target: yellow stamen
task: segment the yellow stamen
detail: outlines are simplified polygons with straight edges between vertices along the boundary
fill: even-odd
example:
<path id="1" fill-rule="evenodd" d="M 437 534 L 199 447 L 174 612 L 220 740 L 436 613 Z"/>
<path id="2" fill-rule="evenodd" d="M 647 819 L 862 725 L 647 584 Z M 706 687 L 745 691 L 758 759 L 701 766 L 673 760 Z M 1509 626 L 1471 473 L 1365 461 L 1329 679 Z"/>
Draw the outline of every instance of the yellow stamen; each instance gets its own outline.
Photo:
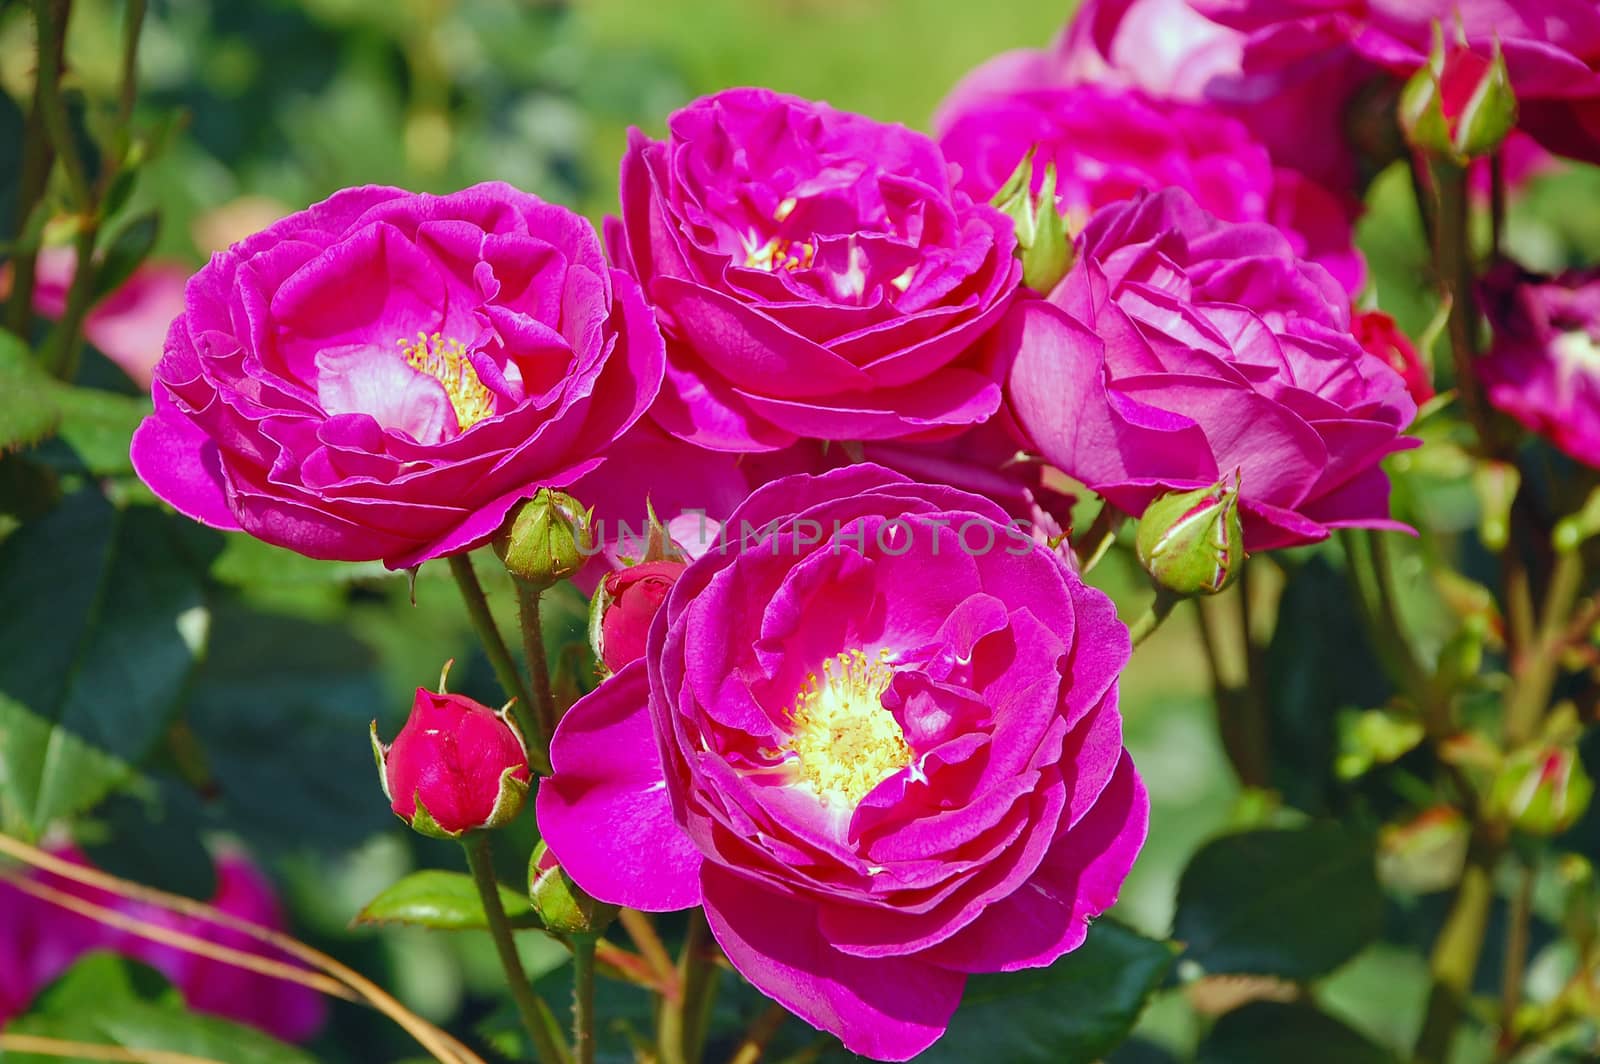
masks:
<path id="1" fill-rule="evenodd" d="M 468 356 L 466 348 L 460 341 L 444 338 L 437 332 L 430 335 L 419 331 L 415 340 L 399 339 L 397 343 L 407 364 L 437 380 L 445 389 L 456 416 L 459 430 L 464 432 L 474 424 L 496 413 L 494 396 L 481 381 Z"/>
<path id="2" fill-rule="evenodd" d="M 746 242 L 747 255 L 744 266 L 771 272 L 781 269 L 791 271 L 808 268 L 813 264 L 816 249 L 811 243 L 803 241 L 787 241 L 780 237 L 774 237 L 761 246 L 754 246 L 755 237 L 751 237 Z"/>
<path id="3" fill-rule="evenodd" d="M 782 748 L 798 755 L 799 769 L 806 785 L 827 803 L 855 806 L 877 785 L 912 763 L 913 755 L 898 721 L 880 702 L 894 674 L 883 655 L 875 662 L 856 649 L 824 662 L 822 679 L 813 673 L 798 696 L 790 718 L 791 733 Z"/>

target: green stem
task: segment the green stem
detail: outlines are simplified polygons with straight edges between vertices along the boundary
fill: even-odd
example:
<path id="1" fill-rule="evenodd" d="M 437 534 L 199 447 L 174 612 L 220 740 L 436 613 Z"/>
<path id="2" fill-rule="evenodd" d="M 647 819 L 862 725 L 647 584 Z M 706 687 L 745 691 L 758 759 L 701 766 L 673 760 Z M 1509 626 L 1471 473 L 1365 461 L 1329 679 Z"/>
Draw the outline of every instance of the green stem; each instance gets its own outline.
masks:
<path id="1" fill-rule="evenodd" d="M 519 607 L 519 619 L 524 651 L 532 681 L 533 715 L 536 722 L 535 740 L 547 752 L 558 718 L 550 677 L 547 654 L 544 643 L 540 607 L 542 593 L 538 587 L 512 577 L 517 591 Z"/>
<path id="2" fill-rule="evenodd" d="M 54 161 L 54 148 L 47 133 L 44 111 L 46 95 L 43 85 L 47 78 L 58 78 L 64 55 L 65 35 L 64 30 L 70 11 L 70 0 L 55 0 L 55 9 L 49 22 L 37 22 L 38 56 L 34 96 L 24 125 L 16 211 L 17 230 L 12 255 L 12 288 L 5 311 L 4 324 L 7 330 L 26 339 L 29 335 L 32 318 L 32 298 L 35 285 L 38 234 L 34 216 L 45 190 Z"/>
<path id="3" fill-rule="evenodd" d="M 447 559 L 467 609 L 469 617 L 503 690 L 513 700 L 512 711 L 525 738 L 536 737 L 538 733 L 532 698 L 489 609 L 483 589 L 466 554 L 455 554 Z M 527 750 L 533 770 L 547 776 L 551 771 L 547 747 L 541 747 L 534 741 Z"/>
<path id="4" fill-rule="evenodd" d="M 93 218 L 85 216 L 74 240 L 75 268 L 68 290 L 62 315 L 51 332 L 40 355 L 44 367 L 60 380 L 70 383 L 77 378 L 83 346 L 83 325 L 93 304 L 93 290 L 96 274 L 94 255 L 98 224 Z"/>
<path id="5" fill-rule="evenodd" d="M 1513 690 L 1506 706 L 1505 729 L 1508 746 L 1514 747 L 1533 739 L 1542 718 L 1559 672 L 1562 653 L 1567 643 L 1566 634 L 1582 586 L 1583 564 L 1580 553 L 1576 549 L 1557 552 L 1538 630 L 1513 679 Z"/>
<path id="6" fill-rule="evenodd" d="M 703 910 L 691 911 L 688 930 L 679 962 L 680 998 L 676 1003 L 663 1000 L 658 1028 L 658 1045 L 662 1064 L 698 1064 L 701 1058 L 716 986 L 717 971 L 713 954 L 713 943 Z"/>
<path id="7" fill-rule="evenodd" d="M 1086 575 L 1095 568 L 1114 542 L 1118 528 L 1124 515 L 1107 502 L 1102 506 L 1085 533 L 1073 547 L 1079 561 L 1080 575 Z"/>
<path id="8" fill-rule="evenodd" d="M 729 1064 L 757 1064 L 768 1046 L 789 1015 L 788 1010 L 776 1002 L 771 1002 L 751 1024 L 741 1042 L 730 1059 Z"/>
<path id="9" fill-rule="evenodd" d="M 1501 1050 L 1497 1055 L 1497 1060 L 1508 1060 L 1513 1054 L 1515 1046 L 1513 1035 L 1516 1014 L 1520 1008 L 1528 954 L 1535 879 L 1533 866 L 1525 864 L 1520 871 L 1520 883 L 1512 904 L 1507 930 L 1502 985 L 1501 1024 Z"/>
<path id="10" fill-rule="evenodd" d="M 125 136 L 131 121 L 137 90 L 137 54 L 146 8 L 146 0 L 127 0 L 125 13 L 121 79 L 118 103 L 118 128 Z"/>
<path id="11" fill-rule="evenodd" d="M 1137 647 L 1156 631 L 1178 603 L 1182 600 L 1182 596 L 1176 595 L 1163 589 L 1158 589 L 1154 598 L 1146 611 L 1128 628 L 1132 646 Z"/>
<path id="12" fill-rule="evenodd" d="M 1445 923 L 1434 945 L 1430 960 L 1432 983 L 1423 1025 L 1415 1052 L 1416 1064 L 1447 1064 L 1451 1044 L 1462 1013 L 1462 1002 L 1470 990 L 1483 942 L 1494 895 L 1492 873 L 1501 848 L 1497 845 L 1475 840 Z"/>
<path id="13" fill-rule="evenodd" d="M 1225 754 L 1243 786 L 1264 790 L 1270 788 L 1271 780 L 1269 753 L 1268 724 L 1264 707 L 1254 696 L 1247 663 L 1231 671 L 1223 657 L 1227 650 L 1220 639 L 1219 622 L 1215 614 L 1226 607 L 1226 603 L 1216 598 L 1197 600 L 1198 629 L 1212 676 L 1212 690 L 1218 716 L 1218 732 Z M 1248 651 L 1241 649 L 1241 662 L 1248 662 Z M 1243 678 L 1240 682 L 1233 678 L 1235 672 Z M 1248 642 L 1248 633 L 1242 633 L 1241 638 Z"/>
<path id="14" fill-rule="evenodd" d="M 484 909 L 489 931 L 494 943 L 518 1013 L 535 1047 L 538 1059 L 546 1064 L 570 1064 L 570 1054 L 560 1042 L 555 1019 L 547 1004 L 537 995 L 528 979 L 517 951 L 513 934 L 500 897 L 498 881 L 493 870 L 490 838 L 486 832 L 471 832 L 462 839 L 469 867 Z"/>
<path id="15" fill-rule="evenodd" d="M 1450 163 L 1440 163 L 1432 169 L 1439 205 L 1434 237 L 1436 266 L 1440 280 L 1450 299 L 1448 326 L 1456 389 L 1467 419 L 1475 427 L 1481 453 L 1494 454 L 1497 444 L 1474 366 L 1477 349 L 1477 304 L 1474 291 L 1474 270 L 1470 246 L 1469 223 L 1469 204 L 1466 169 Z"/>
<path id="16" fill-rule="evenodd" d="M 574 966 L 573 1036 L 577 1064 L 595 1064 L 594 1015 L 595 967 L 596 935 L 575 935 L 572 939 Z"/>
<path id="17" fill-rule="evenodd" d="M 92 192 L 87 170 L 77 146 L 60 92 L 61 54 L 54 48 L 41 47 L 39 51 L 38 102 L 42 120 L 67 175 L 73 208 L 86 212 L 92 203 Z M 53 0 L 33 0 L 40 42 L 65 40 L 70 5 Z"/>

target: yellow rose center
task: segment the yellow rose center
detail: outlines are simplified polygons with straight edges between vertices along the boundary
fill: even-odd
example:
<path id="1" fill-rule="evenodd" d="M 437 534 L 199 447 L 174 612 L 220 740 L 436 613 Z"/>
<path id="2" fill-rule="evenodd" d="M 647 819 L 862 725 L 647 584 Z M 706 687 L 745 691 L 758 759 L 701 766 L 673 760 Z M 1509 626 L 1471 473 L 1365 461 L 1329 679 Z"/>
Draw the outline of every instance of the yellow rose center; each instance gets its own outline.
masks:
<path id="1" fill-rule="evenodd" d="M 802 781 L 823 801 L 854 807 L 876 786 L 913 762 L 913 754 L 894 715 L 881 704 L 881 696 L 888 688 L 894 670 L 881 658 L 875 662 L 857 649 L 824 661 L 822 678 L 813 673 L 799 694 L 790 717 L 790 735 L 781 747 L 797 755 Z"/>
<path id="2" fill-rule="evenodd" d="M 494 396 L 481 381 L 463 344 L 457 340 L 443 338 L 440 333 L 427 334 L 419 332 L 414 340 L 399 339 L 397 343 L 407 364 L 437 381 L 444 387 L 456 417 L 459 430 L 463 432 L 478 422 L 496 413 Z"/>

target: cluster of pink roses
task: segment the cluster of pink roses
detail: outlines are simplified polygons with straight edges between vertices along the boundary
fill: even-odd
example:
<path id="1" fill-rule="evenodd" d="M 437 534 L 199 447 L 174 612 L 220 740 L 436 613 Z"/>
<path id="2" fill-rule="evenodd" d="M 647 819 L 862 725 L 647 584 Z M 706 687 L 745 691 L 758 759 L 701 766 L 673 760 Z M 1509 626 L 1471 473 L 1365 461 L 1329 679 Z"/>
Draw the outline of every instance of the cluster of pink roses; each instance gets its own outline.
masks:
<path id="1" fill-rule="evenodd" d="M 1052 544 L 1056 469 L 1135 518 L 1160 497 L 1232 480 L 1247 550 L 1315 543 L 1339 527 L 1394 528 L 1382 467 L 1433 387 L 1412 346 L 1382 315 L 1352 315 L 1365 267 L 1351 243 L 1364 159 L 1344 134 L 1353 103 L 1423 64 L 1437 19 L 1476 49 L 1498 34 L 1531 132 L 1550 150 L 1600 158 L 1600 19 L 1586 3 L 1540 21 L 1513 4 L 1251 3 L 1210 0 L 1091 1 L 1052 50 L 1002 56 L 964 81 L 939 113 L 939 139 L 761 88 L 723 91 L 677 111 L 660 141 L 635 131 L 621 166 L 621 213 L 600 235 L 574 213 L 502 184 L 438 196 L 351 188 L 219 254 L 193 278 L 154 378 L 155 411 L 134 438 L 133 461 L 152 489 L 189 516 L 315 556 L 409 567 L 483 546 L 538 488 L 565 488 L 599 514 L 640 522 L 648 499 L 688 557 L 602 580 L 605 681 L 563 716 L 536 804 L 543 836 L 572 879 L 601 901 L 656 911 L 701 905 L 726 956 L 755 985 L 860 1053 L 903 1060 L 931 1044 L 954 1013 L 967 973 L 1045 965 L 1082 942 L 1088 922 L 1111 905 L 1145 837 L 1148 801 L 1122 744 L 1116 685 L 1130 642 L 1107 597 L 1085 585 Z M 1504 297 L 1513 326 L 1493 362 L 1491 395 L 1587 462 L 1597 458 L 1600 345 L 1592 279 L 1571 278 Z M 444 722 L 379 749 L 396 811 L 453 835 L 489 823 L 529 774 L 520 746 L 486 708 L 421 692 L 417 708 Z M 1073 234 L 1056 277 L 1026 288 L 1017 221 L 990 201 L 1031 155 L 1033 188 Z M 1041 535 L 1000 551 L 1020 516 Z M 692 511 L 702 524 L 693 538 L 669 520 Z M 758 530 L 710 540 L 704 523 Z"/>

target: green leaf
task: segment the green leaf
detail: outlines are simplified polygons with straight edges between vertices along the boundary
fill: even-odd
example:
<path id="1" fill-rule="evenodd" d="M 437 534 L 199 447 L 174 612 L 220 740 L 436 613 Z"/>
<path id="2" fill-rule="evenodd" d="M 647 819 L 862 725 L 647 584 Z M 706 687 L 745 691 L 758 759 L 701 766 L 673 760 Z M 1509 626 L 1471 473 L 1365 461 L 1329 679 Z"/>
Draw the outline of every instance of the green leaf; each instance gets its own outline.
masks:
<path id="1" fill-rule="evenodd" d="M 135 989 L 149 973 L 110 954 L 93 953 L 81 960 L 39 998 L 31 1012 L 7 1025 L 6 1032 L 120 1047 L 129 1050 L 163 1050 L 236 1064 L 313 1064 L 314 1058 L 296 1048 L 277 1041 L 252 1028 L 205 1015 L 188 1012 L 170 991 L 153 1000 L 141 998 Z M 60 1058 L 12 1051 L 5 1054 L 6 1064 L 59 1064 Z"/>
<path id="2" fill-rule="evenodd" d="M 55 381 L 33 360 L 25 344 L 13 334 L 0 330 L 0 454 L 37 443 L 53 434 L 60 423 L 61 412 L 54 400 Z"/>
<path id="3" fill-rule="evenodd" d="M 1305 1003 L 1289 1004 L 1263 1001 L 1248 1004 L 1221 1016 L 1198 1050 L 1197 1064 L 1281 1064 L 1289 1060 L 1299 1064 L 1397 1064 L 1395 1056 L 1336 1019 Z"/>
<path id="4" fill-rule="evenodd" d="M 72 449 L 87 471 L 96 476 L 123 476 L 132 474 L 130 446 L 132 436 L 141 421 L 151 410 L 151 401 L 99 389 L 58 385 L 54 399 L 61 412 L 60 435 Z"/>
<path id="5" fill-rule="evenodd" d="M 961 1005 L 944 1036 L 917 1060 L 935 1062 L 1048 1060 L 1062 1064 L 1090 1064 L 1126 1039 L 1151 993 L 1161 984 L 1175 956 L 1169 944 L 1148 939 L 1109 919 L 1094 923 L 1084 944 L 1047 968 L 974 976 L 968 981 Z"/>
<path id="6" fill-rule="evenodd" d="M 354 922 L 358 924 L 400 923 L 444 930 L 470 930 L 487 928 L 487 922 L 478 892 L 472 878 L 465 874 L 438 870 L 424 870 L 411 874 L 389 886 L 361 910 Z M 528 897 L 501 884 L 499 891 L 503 905 L 509 918 L 519 926 L 537 926 Z"/>
<path id="7" fill-rule="evenodd" d="M 160 227 L 158 212 L 153 208 L 139 214 L 120 227 L 107 241 L 94 281 L 91 299 L 96 302 L 113 292 L 128 279 L 149 254 L 156 242 Z"/>
<path id="8" fill-rule="evenodd" d="M 1383 900 L 1376 878 L 1371 840 L 1329 821 L 1291 829 L 1265 829 L 1221 837 L 1204 846 L 1186 867 L 1179 884 L 1174 937 L 1187 945 L 1186 955 L 1212 974 L 1266 974 L 1299 981 L 1322 975 L 1349 959 L 1380 934 Z"/>
<path id="9" fill-rule="evenodd" d="M 76 493 L 42 519 L 23 526 L 0 545 L 0 645 L 8 649 L 0 658 L 0 794 L 35 835 L 53 820 L 87 809 L 126 778 L 160 739 L 204 645 L 208 616 L 202 595 L 203 563 L 192 557 L 193 533 L 155 508 L 115 509 L 93 490 Z"/>

